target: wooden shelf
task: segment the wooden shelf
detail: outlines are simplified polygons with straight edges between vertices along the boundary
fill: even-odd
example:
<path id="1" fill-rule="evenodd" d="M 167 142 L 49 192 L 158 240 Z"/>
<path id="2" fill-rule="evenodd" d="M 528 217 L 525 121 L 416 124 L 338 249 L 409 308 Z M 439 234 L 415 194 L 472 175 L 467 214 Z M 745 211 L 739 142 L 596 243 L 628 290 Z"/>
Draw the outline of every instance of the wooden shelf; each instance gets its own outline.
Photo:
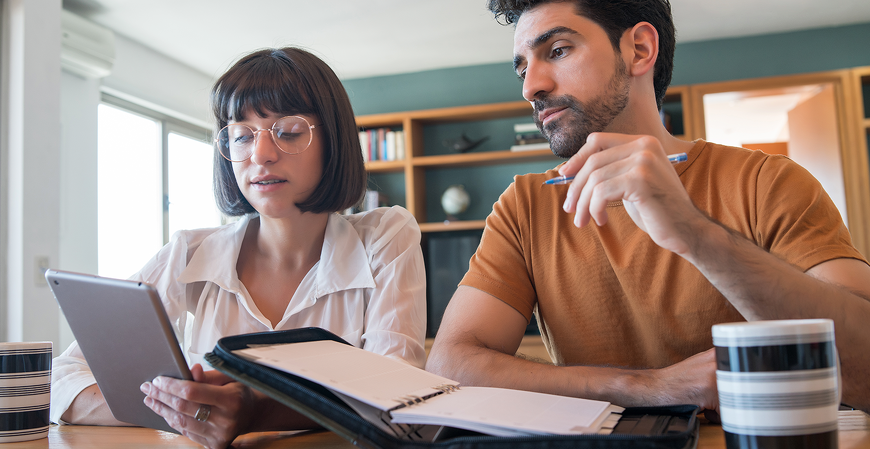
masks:
<path id="1" fill-rule="evenodd" d="M 527 115 L 531 113 L 531 104 L 525 101 L 498 103 L 444 108 L 360 116 L 356 118 L 357 126 L 370 128 L 377 127 L 401 126 L 408 120 L 424 123 L 455 122 L 483 120 L 512 117 Z"/>
<path id="2" fill-rule="evenodd" d="M 400 172 L 404 170 L 406 164 L 406 160 L 399 160 L 395 161 L 372 161 L 366 162 L 365 166 L 368 172 L 377 173 Z"/>
<path id="3" fill-rule="evenodd" d="M 465 230 L 477 230 L 485 228 L 485 220 L 459 220 L 457 221 L 434 222 L 426 223 L 419 223 L 420 231 L 424 233 L 433 232 L 462 231 Z"/>
<path id="4" fill-rule="evenodd" d="M 423 156 L 414 158 L 412 162 L 413 166 L 418 167 L 436 168 L 441 167 L 473 166 L 490 165 L 499 164 L 522 160 L 542 160 L 553 159 L 554 161 L 558 159 L 548 148 L 541 150 L 517 151 L 492 151 L 476 153 L 455 154 L 432 156 Z"/>

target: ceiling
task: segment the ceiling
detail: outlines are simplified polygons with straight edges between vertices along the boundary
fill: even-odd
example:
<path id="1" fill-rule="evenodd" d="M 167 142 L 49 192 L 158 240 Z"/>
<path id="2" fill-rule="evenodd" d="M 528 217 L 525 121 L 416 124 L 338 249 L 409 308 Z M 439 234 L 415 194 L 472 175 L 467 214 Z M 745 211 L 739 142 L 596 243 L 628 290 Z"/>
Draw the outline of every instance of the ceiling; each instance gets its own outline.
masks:
<path id="1" fill-rule="evenodd" d="M 343 79 L 357 78 L 508 61 L 512 59 L 512 28 L 497 24 L 485 7 L 485 0 L 368 0 L 244 0 L 63 0 L 64 8 L 211 76 L 221 74 L 240 56 L 258 48 L 294 45 L 309 49 L 329 63 Z M 870 22 L 870 0 L 671 0 L 679 42 L 685 42 L 859 23 Z"/>

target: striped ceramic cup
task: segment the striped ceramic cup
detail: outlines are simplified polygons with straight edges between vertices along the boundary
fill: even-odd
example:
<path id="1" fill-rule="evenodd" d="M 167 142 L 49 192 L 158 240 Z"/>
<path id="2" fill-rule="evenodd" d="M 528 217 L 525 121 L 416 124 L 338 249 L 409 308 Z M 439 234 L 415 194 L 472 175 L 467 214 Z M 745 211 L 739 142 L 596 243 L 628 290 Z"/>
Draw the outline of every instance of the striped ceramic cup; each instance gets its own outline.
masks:
<path id="1" fill-rule="evenodd" d="M 717 384 L 720 402 L 720 415 L 728 449 L 747 448 L 837 448 L 838 440 L 837 428 L 838 409 L 840 400 L 838 364 L 834 339 L 834 325 L 830 319 L 762 321 L 714 325 L 712 331 L 717 360 Z"/>
<path id="2" fill-rule="evenodd" d="M 49 429 L 49 414 L 52 342 L 0 342 L 0 443 L 32 440 L 46 437 Z"/>

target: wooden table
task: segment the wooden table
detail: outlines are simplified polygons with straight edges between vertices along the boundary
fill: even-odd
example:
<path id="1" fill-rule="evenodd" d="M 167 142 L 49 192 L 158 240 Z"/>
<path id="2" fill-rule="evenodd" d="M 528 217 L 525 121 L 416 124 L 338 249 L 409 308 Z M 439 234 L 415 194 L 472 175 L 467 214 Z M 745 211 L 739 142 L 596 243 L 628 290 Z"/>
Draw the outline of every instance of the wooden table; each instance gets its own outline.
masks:
<path id="1" fill-rule="evenodd" d="M 195 448 L 200 447 L 185 437 L 170 433 L 144 428 L 77 426 L 54 426 L 50 429 L 48 438 L 27 442 L 3 444 L 2 449 L 29 449 L 116 448 L 120 447 L 133 449 L 144 448 Z M 315 432 L 270 432 L 245 435 L 236 440 L 233 447 L 251 449 L 289 447 L 324 449 L 344 449 L 355 448 L 352 444 L 330 432 L 319 431 Z M 870 430 L 857 430 L 855 431 L 840 431 L 839 436 L 839 449 L 849 449 L 870 448 Z M 700 432 L 699 449 L 725 449 L 723 432 L 720 426 L 703 424 Z"/>

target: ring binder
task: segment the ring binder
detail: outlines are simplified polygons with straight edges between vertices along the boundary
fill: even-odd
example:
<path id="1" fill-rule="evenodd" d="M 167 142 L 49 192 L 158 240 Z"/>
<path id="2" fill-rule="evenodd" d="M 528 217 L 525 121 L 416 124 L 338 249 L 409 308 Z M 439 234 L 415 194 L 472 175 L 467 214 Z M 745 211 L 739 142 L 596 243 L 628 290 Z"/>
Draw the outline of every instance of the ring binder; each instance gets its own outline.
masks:
<path id="1" fill-rule="evenodd" d="M 308 417 L 320 425 L 361 447 L 391 449 L 500 449 L 504 447 L 521 446 L 528 448 L 569 449 L 690 449 L 696 446 L 698 437 L 697 407 L 690 405 L 663 407 L 627 408 L 623 413 L 623 418 L 610 435 L 591 434 L 575 435 L 543 435 L 514 437 L 492 436 L 445 426 L 413 425 L 392 422 L 385 412 L 368 407 L 376 412 L 372 415 L 353 405 L 353 399 L 322 384 L 241 357 L 237 351 L 256 345 L 277 345 L 294 346 L 298 343 L 317 341 L 345 342 L 336 336 L 318 327 L 242 335 L 222 338 L 211 353 L 205 355 L 205 360 L 218 370 Z M 660 432 L 654 429 L 639 431 L 621 423 L 631 424 L 645 417 L 655 418 L 664 417 L 668 422 L 680 424 L 667 426 L 668 432 Z M 443 382 L 428 383 L 437 387 L 430 389 L 442 396 L 442 389 L 459 390 L 458 397 L 474 391 L 475 387 L 461 387 Z M 359 371 L 347 374 L 348 379 L 362 378 Z M 343 359 L 341 363 L 354 364 Z M 436 403 L 443 399 L 432 399 Z M 619 415 L 610 415 L 611 419 Z"/>

